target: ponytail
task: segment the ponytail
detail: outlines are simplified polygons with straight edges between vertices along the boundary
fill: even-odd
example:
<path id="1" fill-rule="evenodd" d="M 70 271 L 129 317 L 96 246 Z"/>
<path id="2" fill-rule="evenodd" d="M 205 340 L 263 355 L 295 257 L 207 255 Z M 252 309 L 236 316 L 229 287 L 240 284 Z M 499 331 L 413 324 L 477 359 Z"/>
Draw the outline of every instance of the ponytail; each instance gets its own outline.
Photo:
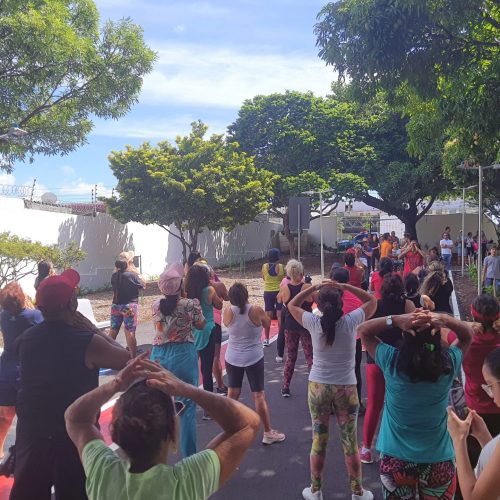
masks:
<path id="1" fill-rule="evenodd" d="M 159 307 L 160 311 L 163 316 L 170 316 L 176 308 L 178 300 L 178 295 L 169 295 L 161 299 L 160 302 Z"/>
<path id="2" fill-rule="evenodd" d="M 335 333 L 336 322 L 342 317 L 343 313 L 342 306 L 343 306 L 341 296 L 337 290 L 329 287 L 322 287 L 319 292 L 318 299 L 318 306 L 323 314 L 320 321 L 322 330 L 326 337 L 326 344 L 330 346 L 334 344 L 336 331 Z"/>
<path id="3" fill-rule="evenodd" d="M 246 309 L 246 305 L 248 301 L 248 291 L 245 285 L 239 282 L 235 282 L 230 288 L 228 292 L 229 299 L 231 304 L 239 308 L 239 314 L 245 314 Z"/>

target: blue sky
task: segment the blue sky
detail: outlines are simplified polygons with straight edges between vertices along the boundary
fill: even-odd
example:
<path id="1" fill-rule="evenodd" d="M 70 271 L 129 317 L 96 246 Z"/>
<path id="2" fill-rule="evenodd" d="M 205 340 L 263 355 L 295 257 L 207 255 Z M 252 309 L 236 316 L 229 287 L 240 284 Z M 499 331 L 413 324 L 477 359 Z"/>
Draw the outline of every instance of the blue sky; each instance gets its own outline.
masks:
<path id="1" fill-rule="evenodd" d="M 335 75 L 317 56 L 313 27 L 317 13 L 326 2 L 317 0 L 221 0 L 215 1 L 173 0 L 96 0 L 102 20 L 130 17 L 143 27 L 146 42 L 159 54 L 154 70 L 145 79 L 139 102 L 128 115 L 117 121 L 96 120 L 87 145 L 65 157 L 38 157 L 33 165 L 17 164 L 13 175 L 0 174 L 0 184 L 30 184 L 36 177 L 39 196 L 46 191 L 53 191 L 61 200 L 90 201 L 92 187 L 98 183 L 98 194 L 106 194 L 116 183 L 108 165 L 107 156 L 112 150 L 122 150 L 126 144 L 137 145 L 147 140 L 153 143 L 188 133 L 191 122 L 199 118 L 209 125 L 209 133 L 221 133 L 234 120 L 243 101 L 256 95 L 291 90 L 312 91 L 317 95 L 327 95 Z"/>

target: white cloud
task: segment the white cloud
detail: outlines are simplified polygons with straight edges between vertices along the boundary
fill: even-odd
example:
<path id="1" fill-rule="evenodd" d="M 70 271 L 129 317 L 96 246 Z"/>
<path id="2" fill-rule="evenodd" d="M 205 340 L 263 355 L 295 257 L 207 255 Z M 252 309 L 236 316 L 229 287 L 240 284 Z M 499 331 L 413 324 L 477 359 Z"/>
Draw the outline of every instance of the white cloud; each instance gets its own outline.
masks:
<path id="1" fill-rule="evenodd" d="M 75 174 L 76 172 L 74 168 L 69 165 L 64 165 L 60 167 L 60 169 L 61 173 L 65 176 L 71 176 Z"/>
<path id="2" fill-rule="evenodd" d="M 92 195 L 92 190 L 95 190 L 96 184 L 88 183 L 79 178 L 78 180 L 73 183 L 63 186 L 58 189 L 56 194 L 61 198 L 68 197 L 88 197 L 88 201 L 91 201 Z M 112 190 L 106 187 L 101 183 L 97 183 L 97 197 L 104 196 L 110 196 Z"/>
<path id="3" fill-rule="evenodd" d="M 185 31 L 185 26 L 183 25 L 178 25 L 174 27 L 173 30 L 176 33 L 181 33 Z"/>
<path id="4" fill-rule="evenodd" d="M 179 135 L 183 136 L 188 134 L 191 129 L 190 124 L 199 118 L 199 116 L 185 115 L 180 115 L 171 118 L 158 120 L 154 119 L 141 119 L 124 117 L 118 122 L 102 121 L 97 123 L 92 133 L 95 135 L 108 137 L 133 138 L 154 141 L 167 139 L 172 142 Z M 214 134 L 225 133 L 227 123 L 210 120 L 208 134 Z"/>
<path id="5" fill-rule="evenodd" d="M 12 174 L 7 174 L 3 173 L 5 174 L 0 174 L 0 185 L 15 185 L 15 176 Z"/>
<path id="6" fill-rule="evenodd" d="M 325 95 L 330 92 L 330 86 L 335 74 L 317 58 L 297 53 L 282 54 L 276 53 L 267 53 L 265 48 L 255 47 L 252 51 L 229 49 L 198 44 L 186 44 L 174 43 L 167 46 L 156 45 L 159 57 L 154 71 L 145 78 L 140 100 L 144 103 L 155 104 L 186 104 L 238 108 L 244 100 L 259 94 L 268 94 L 287 90 L 312 91 L 317 95 Z"/>

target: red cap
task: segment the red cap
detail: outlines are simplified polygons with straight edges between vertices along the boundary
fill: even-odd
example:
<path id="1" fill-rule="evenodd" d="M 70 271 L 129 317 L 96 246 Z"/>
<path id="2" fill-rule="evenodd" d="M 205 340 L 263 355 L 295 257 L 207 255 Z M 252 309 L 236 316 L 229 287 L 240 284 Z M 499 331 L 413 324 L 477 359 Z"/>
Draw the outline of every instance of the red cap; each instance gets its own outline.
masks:
<path id="1" fill-rule="evenodd" d="M 40 284 L 37 290 L 36 297 L 37 306 L 43 311 L 48 312 L 56 312 L 65 309 L 70 303 L 71 299 L 80 280 L 80 276 L 78 272 L 73 269 L 66 269 L 61 275 L 46 277 Z"/>

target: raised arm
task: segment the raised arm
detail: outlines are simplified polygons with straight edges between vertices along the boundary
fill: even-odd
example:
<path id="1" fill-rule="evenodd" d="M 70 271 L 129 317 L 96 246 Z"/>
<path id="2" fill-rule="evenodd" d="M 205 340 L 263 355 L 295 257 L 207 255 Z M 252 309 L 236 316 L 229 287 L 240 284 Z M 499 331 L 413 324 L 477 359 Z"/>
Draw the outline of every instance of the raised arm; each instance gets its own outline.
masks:
<path id="1" fill-rule="evenodd" d="M 210 285 L 208 295 L 208 302 L 212 304 L 216 309 L 221 310 L 223 306 L 223 301 L 218 295 L 214 287 Z"/>
<path id="2" fill-rule="evenodd" d="M 247 450 L 254 440 L 260 427 L 260 418 L 255 412 L 246 406 L 234 400 L 221 397 L 180 381 L 172 374 L 155 363 L 145 360 L 144 365 L 149 371 L 148 384 L 171 395 L 189 398 L 204 409 L 222 428 L 223 432 L 218 435 L 207 445 L 207 449 L 211 449 L 215 451 L 219 459 L 220 465 L 220 474 L 219 485 L 222 486 L 239 466 Z"/>
<path id="3" fill-rule="evenodd" d="M 450 315 L 441 313 L 432 313 L 431 315 L 433 327 L 440 328 L 443 326 L 451 330 L 456 334 L 457 338 L 456 342 L 454 344 L 465 353 L 470 345 L 473 337 L 473 329 L 471 323 L 459 320 Z"/>

